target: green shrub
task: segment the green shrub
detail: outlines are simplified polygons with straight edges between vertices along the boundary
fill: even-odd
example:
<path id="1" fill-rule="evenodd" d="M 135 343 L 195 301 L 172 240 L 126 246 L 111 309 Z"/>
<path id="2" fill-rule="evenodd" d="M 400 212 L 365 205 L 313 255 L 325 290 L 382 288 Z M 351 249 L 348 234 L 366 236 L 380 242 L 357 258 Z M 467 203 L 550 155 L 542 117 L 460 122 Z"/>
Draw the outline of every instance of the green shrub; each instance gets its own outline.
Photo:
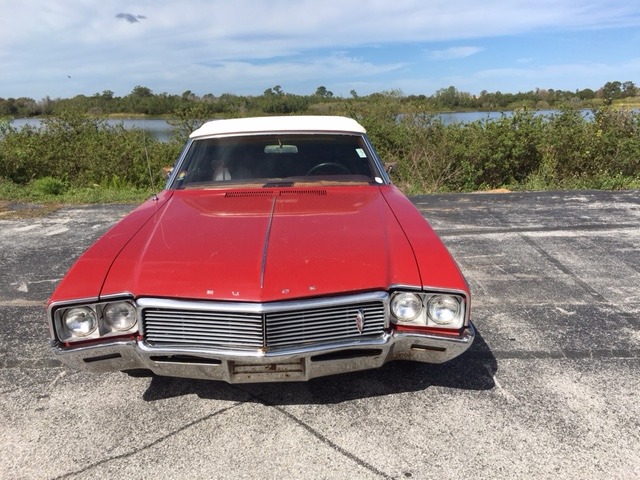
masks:
<path id="1" fill-rule="evenodd" d="M 640 113 L 607 107 L 596 110 L 589 119 L 579 110 L 567 108 L 544 118 L 529 110 L 518 111 L 495 120 L 485 120 L 464 124 L 447 124 L 422 109 L 420 103 L 408 104 L 397 91 L 376 94 L 375 101 L 350 100 L 347 112 L 331 112 L 351 115 L 363 124 L 384 163 L 396 163 L 391 175 L 395 183 L 407 193 L 466 191 L 504 187 L 520 189 L 595 188 L 611 189 L 636 188 L 640 185 Z M 183 147 L 187 131 L 202 123 L 205 112 L 184 110 L 174 125 L 175 139 L 165 144 L 148 136 L 141 130 L 109 125 L 106 121 L 70 112 L 44 120 L 41 128 L 27 126 L 17 130 L 6 121 L 0 122 L 0 198 L 76 201 L 119 201 L 145 198 L 153 191 L 162 189 L 165 181 L 161 173 L 162 167 L 173 165 Z"/>
<path id="2" fill-rule="evenodd" d="M 26 187 L 18 185 L 11 181 L 5 178 L 0 177 L 0 199 L 5 199 L 20 200 L 26 198 Z"/>
<path id="3" fill-rule="evenodd" d="M 140 129 L 125 129 L 122 124 L 112 126 L 101 120 L 73 113 L 68 113 L 55 118 L 47 118 L 40 129 L 28 126 L 8 132 L 0 139 L 0 175 L 19 185 L 25 185 L 34 180 L 49 177 L 58 179 L 66 184 L 76 186 L 87 186 L 113 183 L 115 178 L 123 186 L 133 186 L 137 188 L 150 188 L 152 182 L 157 186 L 163 185 L 161 167 L 173 164 L 182 147 L 182 142 L 162 143 L 145 135 Z M 153 174 L 153 180 L 149 176 L 149 169 Z"/>
<path id="4" fill-rule="evenodd" d="M 397 162 L 391 177 L 407 194 L 440 191 L 467 191 L 507 187 L 515 189 L 587 188 L 631 188 L 640 182 L 640 113 L 606 108 L 594 112 L 592 118 L 586 118 L 583 112 L 572 108 L 565 108 L 546 118 L 526 109 L 495 120 L 485 120 L 464 124 L 445 125 L 438 118 L 422 113 L 392 115 L 387 105 L 386 115 L 377 114 L 362 119 L 368 131 L 382 158 L 386 161 Z"/>
<path id="5" fill-rule="evenodd" d="M 64 181 L 51 177 L 43 177 L 32 181 L 30 185 L 32 192 L 40 196 L 58 196 L 63 194 L 67 191 L 68 187 Z"/>

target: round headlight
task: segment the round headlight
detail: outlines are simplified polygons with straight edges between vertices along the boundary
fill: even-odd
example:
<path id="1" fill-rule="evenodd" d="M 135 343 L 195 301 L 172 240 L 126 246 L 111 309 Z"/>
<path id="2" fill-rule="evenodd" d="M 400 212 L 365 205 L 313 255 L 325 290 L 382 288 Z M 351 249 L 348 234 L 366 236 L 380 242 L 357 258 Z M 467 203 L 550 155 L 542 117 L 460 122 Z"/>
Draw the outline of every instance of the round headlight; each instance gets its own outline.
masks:
<path id="1" fill-rule="evenodd" d="M 448 295 L 435 295 L 428 301 L 428 315 L 431 320 L 438 324 L 445 325 L 453 322 L 459 318 L 461 307 L 460 301 L 455 297 Z"/>
<path id="2" fill-rule="evenodd" d="M 422 310 L 422 302 L 420 296 L 412 293 L 399 293 L 394 295 L 391 301 L 391 311 L 393 315 L 398 321 L 405 322 L 410 322 L 419 316 Z"/>
<path id="3" fill-rule="evenodd" d="M 98 324 L 95 312 L 90 307 L 76 307 L 68 309 L 64 312 L 63 317 L 64 326 L 72 335 L 80 337 L 88 336 L 96 330 Z"/>
<path id="4" fill-rule="evenodd" d="M 130 302 L 119 302 L 107 304 L 104 308 L 103 313 L 104 322 L 113 330 L 118 331 L 126 331 L 132 328 L 136 324 L 137 316 L 135 307 Z"/>

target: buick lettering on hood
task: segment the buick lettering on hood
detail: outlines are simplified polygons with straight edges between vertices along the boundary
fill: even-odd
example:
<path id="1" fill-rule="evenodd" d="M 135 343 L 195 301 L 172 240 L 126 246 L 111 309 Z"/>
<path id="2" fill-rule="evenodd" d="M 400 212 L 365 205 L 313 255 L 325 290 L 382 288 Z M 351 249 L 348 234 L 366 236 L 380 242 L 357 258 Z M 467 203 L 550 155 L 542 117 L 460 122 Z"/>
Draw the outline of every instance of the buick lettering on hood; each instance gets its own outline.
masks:
<path id="1" fill-rule="evenodd" d="M 58 359 L 71 367 L 99 372 L 111 371 L 227 381 L 231 383 L 309 380 L 316 377 L 375 368 L 398 359 L 441 364 L 465 352 L 476 335 L 470 319 L 470 290 L 455 261 L 418 209 L 392 184 L 363 127 L 353 119 L 331 116 L 292 116 L 234 119 L 210 121 L 192 133 L 163 190 L 116 224 L 80 257 L 60 283 L 47 304 L 52 350 Z"/>

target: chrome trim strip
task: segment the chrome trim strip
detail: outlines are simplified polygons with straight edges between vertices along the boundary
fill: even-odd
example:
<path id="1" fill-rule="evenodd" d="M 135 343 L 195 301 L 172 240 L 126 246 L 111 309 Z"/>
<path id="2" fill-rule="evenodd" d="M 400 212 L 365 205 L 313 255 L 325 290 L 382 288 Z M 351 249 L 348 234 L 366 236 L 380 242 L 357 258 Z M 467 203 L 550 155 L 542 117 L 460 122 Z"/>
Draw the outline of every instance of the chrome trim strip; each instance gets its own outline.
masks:
<path id="1" fill-rule="evenodd" d="M 379 174 L 383 181 L 383 185 L 391 185 L 392 183 L 391 179 L 385 168 L 384 163 L 378 155 L 377 152 L 367 134 L 365 132 L 364 137 L 364 141 L 368 148 L 369 152 L 372 156 L 373 162 L 377 169 Z"/>
<path id="2" fill-rule="evenodd" d="M 183 343 L 185 348 L 204 349 L 242 349 L 248 351 L 257 347 L 278 349 L 313 344 L 328 344 L 345 341 L 357 335 L 354 317 L 353 325 L 348 321 L 347 310 L 355 306 L 366 309 L 369 321 L 361 334 L 369 338 L 381 335 L 389 326 L 388 295 L 385 291 L 334 297 L 323 297 L 293 301 L 282 301 L 269 303 L 193 301 L 188 301 L 151 298 L 140 298 L 137 303 L 138 316 L 140 320 L 139 331 L 150 348 L 171 348 Z M 257 328 L 261 328 L 260 343 L 257 334 Z"/>
<path id="3" fill-rule="evenodd" d="M 88 297 L 79 299 L 60 301 L 53 302 L 47 307 L 48 313 L 60 307 L 67 306 L 89 304 L 91 304 L 99 302 L 99 297 Z"/>
<path id="4" fill-rule="evenodd" d="M 235 313 L 267 313 L 283 311 L 290 311 L 308 308 L 319 308 L 331 306 L 338 306 L 367 301 L 377 301 L 388 302 L 389 294 L 383 291 L 352 295 L 316 298 L 262 303 L 242 302 L 207 301 L 188 301 L 146 297 L 137 298 L 138 309 L 151 308 L 185 309 L 185 310 L 216 311 Z"/>
<path id="5" fill-rule="evenodd" d="M 244 350 L 236 349 L 199 349 L 186 347 L 182 348 L 178 347 L 155 347 L 147 345 L 141 342 L 138 345 L 141 351 L 154 355 L 171 354 L 175 355 L 180 354 L 188 354 L 197 356 L 212 357 L 220 356 L 231 359 L 275 359 L 282 360 L 323 353 L 330 353 L 347 349 L 371 347 L 379 347 L 389 343 L 390 335 L 386 333 L 377 338 L 348 341 L 336 342 L 318 345 L 312 345 L 301 347 L 287 347 L 265 351 L 262 349 Z"/>
<path id="6" fill-rule="evenodd" d="M 390 286 L 389 287 L 389 291 L 401 290 L 418 291 L 422 291 L 423 287 L 419 285 L 401 284 L 394 284 Z"/>
<path id="7" fill-rule="evenodd" d="M 173 166 L 173 169 L 165 185 L 165 190 L 174 189 L 174 183 L 175 183 L 182 165 L 187 154 L 193 143 L 193 139 L 189 138 L 186 143 L 176 161 Z"/>
<path id="8" fill-rule="evenodd" d="M 128 292 L 120 292 L 120 293 L 101 295 L 99 296 L 100 302 L 110 302 L 114 300 L 123 299 L 133 300 L 135 296 L 132 293 Z"/>
<path id="9" fill-rule="evenodd" d="M 277 201 L 277 197 L 275 195 L 272 200 L 272 205 L 266 232 L 262 258 L 260 278 L 260 289 L 264 289 L 264 282 L 265 272 L 267 260 L 267 255 L 270 236 L 274 215 L 276 205 Z"/>

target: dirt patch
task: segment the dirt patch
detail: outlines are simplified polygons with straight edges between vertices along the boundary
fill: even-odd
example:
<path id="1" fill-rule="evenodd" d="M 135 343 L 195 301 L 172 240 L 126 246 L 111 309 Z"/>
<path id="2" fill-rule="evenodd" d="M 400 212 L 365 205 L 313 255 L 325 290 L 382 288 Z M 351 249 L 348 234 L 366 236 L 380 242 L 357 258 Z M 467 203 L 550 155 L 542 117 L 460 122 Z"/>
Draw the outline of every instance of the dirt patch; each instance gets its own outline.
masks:
<path id="1" fill-rule="evenodd" d="M 61 208 L 61 205 L 57 204 L 39 204 L 23 202 L 13 202 L 0 200 L 0 220 L 9 220 L 35 218 L 46 216 Z"/>
<path id="2" fill-rule="evenodd" d="M 473 193 L 485 194 L 490 193 L 488 194 L 503 193 L 511 193 L 512 191 L 508 189 L 504 188 L 497 188 L 499 189 L 486 190 L 474 192 Z"/>

